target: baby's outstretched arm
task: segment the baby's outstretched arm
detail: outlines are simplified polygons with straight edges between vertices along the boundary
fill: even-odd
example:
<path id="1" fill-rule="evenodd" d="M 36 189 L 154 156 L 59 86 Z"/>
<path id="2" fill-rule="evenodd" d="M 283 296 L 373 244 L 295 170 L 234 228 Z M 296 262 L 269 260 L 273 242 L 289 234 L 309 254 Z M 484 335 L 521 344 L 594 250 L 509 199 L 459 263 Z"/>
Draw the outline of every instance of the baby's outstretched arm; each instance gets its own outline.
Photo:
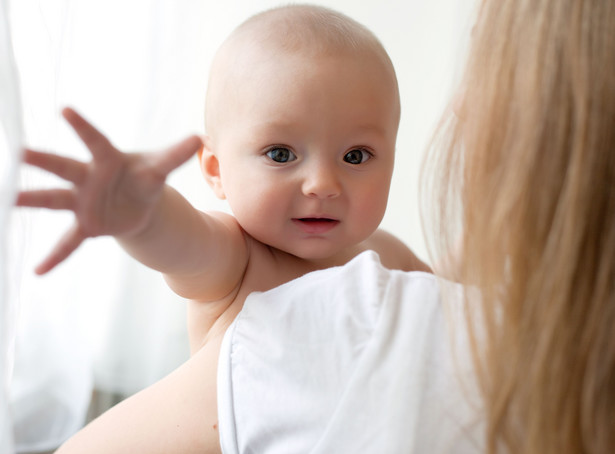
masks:
<path id="1" fill-rule="evenodd" d="M 74 188 L 24 191 L 18 195 L 17 206 L 72 210 L 75 214 L 75 222 L 49 255 L 35 270 L 40 274 L 48 272 L 68 257 L 85 239 L 102 235 L 127 236 L 136 235 L 147 227 L 163 189 L 166 176 L 196 152 L 200 146 L 199 138 L 192 137 L 159 154 L 125 154 L 117 150 L 103 135 L 72 109 L 65 109 L 62 114 L 80 137 L 92 154 L 92 161 L 87 163 L 56 155 L 30 150 L 25 151 L 24 162 L 50 172 L 72 183 Z"/>
<path id="2" fill-rule="evenodd" d="M 39 207 L 58 210 L 72 210 L 75 215 L 74 223 L 43 262 L 36 269 L 37 274 L 44 274 L 66 259 L 87 238 L 105 235 L 114 236 L 129 253 L 146 265 L 166 274 L 170 285 L 183 296 L 206 299 L 229 289 L 207 288 L 213 295 L 201 295 L 204 274 L 222 270 L 216 262 L 222 255 L 242 258 L 245 247 L 238 226 L 234 230 L 232 221 L 222 216 L 209 216 L 193 208 L 181 195 L 165 184 L 167 176 L 191 157 L 203 146 L 201 140 L 194 135 L 163 151 L 148 153 L 123 153 L 114 147 L 106 137 L 73 110 L 63 109 L 63 115 L 90 151 L 93 159 L 89 162 L 82 162 L 62 156 L 31 150 L 25 150 L 24 162 L 52 173 L 72 183 L 73 188 L 24 191 L 19 193 L 16 204 L 23 207 Z M 224 255 L 221 250 L 221 246 L 228 247 Z M 202 283 L 196 288 L 197 281 Z M 226 282 L 232 289 L 232 283 Z"/>

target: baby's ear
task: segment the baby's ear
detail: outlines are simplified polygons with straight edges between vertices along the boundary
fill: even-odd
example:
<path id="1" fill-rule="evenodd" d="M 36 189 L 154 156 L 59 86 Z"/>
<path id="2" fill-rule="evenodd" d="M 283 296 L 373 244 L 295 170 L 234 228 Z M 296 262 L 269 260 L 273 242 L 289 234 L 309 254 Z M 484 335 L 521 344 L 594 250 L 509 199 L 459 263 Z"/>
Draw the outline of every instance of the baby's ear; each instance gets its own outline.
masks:
<path id="1" fill-rule="evenodd" d="M 202 137 L 204 145 L 202 149 L 198 152 L 198 156 L 201 170 L 207 182 L 219 199 L 225 199 L 226 197 L 221 182 L 219 161 L 213 149 L 210 137 L 206 136 Z"/>

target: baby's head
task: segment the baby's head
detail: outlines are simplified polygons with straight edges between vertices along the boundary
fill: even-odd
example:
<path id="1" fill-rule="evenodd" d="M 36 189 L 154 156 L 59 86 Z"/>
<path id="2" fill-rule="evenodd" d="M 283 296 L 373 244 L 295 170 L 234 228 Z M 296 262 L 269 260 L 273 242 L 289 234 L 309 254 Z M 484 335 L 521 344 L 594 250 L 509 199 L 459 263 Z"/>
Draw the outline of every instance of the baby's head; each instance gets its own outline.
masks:
<path id="1" fill-rule="evenodd" d="M 390 88 L 392 97 L 391 108 L 396 109 L 398 122 L 399 110 L 399 98 L 396 78 L 393 66 L 384 48 L 372 32 L 362 25 L 341 13 L 321 7 L 310 5 L 292 5 L 269 10 L 253 16 L 239 26 L 226 40 L 219 49 L 211 67 L 206 106 L 206 125 L 209 133 L 216 128 L 217 121 L 225 112 L 222 107 L 233 107 L 228 105 L 228 97 L 237 94 L 237 89 L 251 79 L 256 68 L 266 65 L 274 66 L 292 58 L 298 64 L 316 65 L 319 58 L 329 57 L 333 59 L 344 58 L 362 62 L 364 66 L 375 65 L 379 71 L 380 83 Z"/>
<path id="2" fill-rule="evenodd" d="M 236 29 L 220 48 L 212 64 L 206 104 L 206 146 L 201 158 L 203 172 L 218 197 L 227 199 L 234 214 L 247 233 L 266 244 L 304 258 L 325 259 L 342 252 L 369 237 L 378 226 L 385 211 L 394 159 L 394 150 L 400 112 L 398 87 L 392 63 L 378 39 L 363 26 L 341 14 L 318 6 L 295 5 L 270 10 L 250 18 Z"/>

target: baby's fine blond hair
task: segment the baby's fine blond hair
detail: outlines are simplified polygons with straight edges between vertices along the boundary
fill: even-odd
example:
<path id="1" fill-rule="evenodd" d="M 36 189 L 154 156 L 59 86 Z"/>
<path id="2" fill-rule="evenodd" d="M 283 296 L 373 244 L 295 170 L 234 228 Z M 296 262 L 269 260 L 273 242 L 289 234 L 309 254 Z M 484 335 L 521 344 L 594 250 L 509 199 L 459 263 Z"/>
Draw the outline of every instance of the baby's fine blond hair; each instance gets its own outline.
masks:
<path id="1" fill-rule="evenodd" d="M 328 56 L 348 55 L 364 59 L 366 64 L 382 66 L 385 77 L 382 84 L 389 84 L 396 93 L 398 116 L 399 118 L 399 90 L 394 68 L 389 56 L 379 39 L 365 26 L 344 14 L 325 7 L 305 4 L 292 4 L 263 11 L 250 17 L 236 28 L 220 47 L 213 61 L 209 79 L 206 106 L 206 125 L 211 125 L 218 98 L 217 93 L 222 85 L 227 84 L 229 79 L 228 75 L 240 67 L 241 55 L 258 53 L 272 59 L 281 59 L 298 55 L 306 58 Z"/>

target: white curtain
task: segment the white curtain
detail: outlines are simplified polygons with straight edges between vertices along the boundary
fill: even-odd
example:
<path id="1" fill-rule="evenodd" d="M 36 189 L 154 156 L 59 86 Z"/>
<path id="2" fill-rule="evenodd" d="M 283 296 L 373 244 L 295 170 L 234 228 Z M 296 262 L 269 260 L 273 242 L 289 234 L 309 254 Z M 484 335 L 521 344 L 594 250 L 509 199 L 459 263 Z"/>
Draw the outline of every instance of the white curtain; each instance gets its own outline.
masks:
<path id="1" fill-rule="evenodd" d="M 59 117 L 60 108 L 68 105 L 76 108 L 124 150 L 149 150 L 165 146 L 192 133 L 203 133 L 203 105 L 209 64 L 217 47 L 232 29 L 251 14 L 284 2 L 272 0 L 129 0 L 7 0 L 11 5 L 10 20 L 23 103 L 24 143 L 31 147 L 54 151 L 85 160 L 89 154 Z M 35 277 L 32 271 L 71 222 L 71 213 L 18 210 L 11 219 L 11 242 L 18 245 L 19 260 L 8 266 L 3 250 L 0 279 L 13 272 L 21 303 L 19 324 L 10 323 L 6 310 L 9 298 L 2 282 L 2 345 L 11 329 L 17 333 L 16 352 L 10 397 L 17 452 L 51 451 L 83 424 L 93 388 L 128 395 L 163 377 L 188 357 L 184 302 L 167 289 L 160 276 L 129 259 L 110 238 L 90 240 L 66 262 L 46 277 Z M 383 226 L 406 241 L 421 255 L 425 249 L 419 226 L 416 190 L 419 164 L 427 140 L 450 92 L 460 46 L 458 36 L 467 24 L 468 4 L 454 0 L 362 0 L 324 0 L 317 3 L 343 11 L 370 27 L 381 39 L 394 61 L 400 82 L 403 111 L 399 137 L 397 163 L 388 210 Z M 213 197 L 193 160 L 173 174 L 170 182 L 199 209 L 228 209 Z M 3 125 L 20 125 L 17 98 L 12 106 L 5 102 L 18 92 L 1 80 Z M 64 184 L 55 178 L 32 169 L 21 170 L 22 188 L 37 188 Z M 7 238 L 3 221 L 10 198 L 3 185 L 0 227 L 3 239 Z M 11 349 L 2 347 L 3 380 L 8 376 L 7 353 Z M 5 168 L 10 178 L 2 178 L 2 185 L 15 183 L 14 166 Z M 15 154 L 20 142 L 18 132 L 7 141 Z M 1 55 L 0 71 L 7 72 L 7 55 Z M 8 431 L 8 419 L 0 414 L 1 430 Z M 5 411 L 6 394 L 0 394 L 0 410 Z"/>
<path id="2" fill-rule="evenodd" d="M 93 388 L 127 396 L 164 376 L 188 357 L 183 302 L 168 290 L 159 276 L 127 258 L 111 238 L 87 242 L 72 258 L 48 276 L 36 278 L 31 271 L 71 222 L 71 214 L 21 210 L 16 216 L 14 232 L 23 232 L 22 305 L 17 338 L 17 351 L 11 395 L 13 422 L 18 453 L 52 450 L 83 424 Z M 19 0 L 12 2 L 13 36 L 24 96 L 25 142 L 31 146 L 87 160 L 88 154 L 57 114 L 64 105 L 74 106 L 99 127 L 123 150 L 144 150 L 167 145 L 192 132 L 202 133 L 202 110 L 207 64 L 198 53 L 204 2 L 105 1 L 43 1 Z M 198 187 L 198 193 L 189 197 L 197 205 L 212 204 L 203 185 L 195 161 L 174 175 L 172 183 L 181 191 Z M 22 187 L 33 188 L 62 184 L 59 180 L 32 169 L 24 169 Z"/>
<path id="3" fill-rule="evenodd" d="M 3 0 L 0 3 L 0 100 L 0 168 L 0 338 L 0 452 L 10 454 L 14 452 L 13 428 L 11 421 L 9 405 L 9 387 L 12 375 L 17 305 L 16 287 L 17 278 L 10 266 L 13 249 L 10 251 L 9 215 L 16 188 L 17 174 L 22 137 L 21 112 L 21 103 L 9 27 L 7 2 Z"/>

